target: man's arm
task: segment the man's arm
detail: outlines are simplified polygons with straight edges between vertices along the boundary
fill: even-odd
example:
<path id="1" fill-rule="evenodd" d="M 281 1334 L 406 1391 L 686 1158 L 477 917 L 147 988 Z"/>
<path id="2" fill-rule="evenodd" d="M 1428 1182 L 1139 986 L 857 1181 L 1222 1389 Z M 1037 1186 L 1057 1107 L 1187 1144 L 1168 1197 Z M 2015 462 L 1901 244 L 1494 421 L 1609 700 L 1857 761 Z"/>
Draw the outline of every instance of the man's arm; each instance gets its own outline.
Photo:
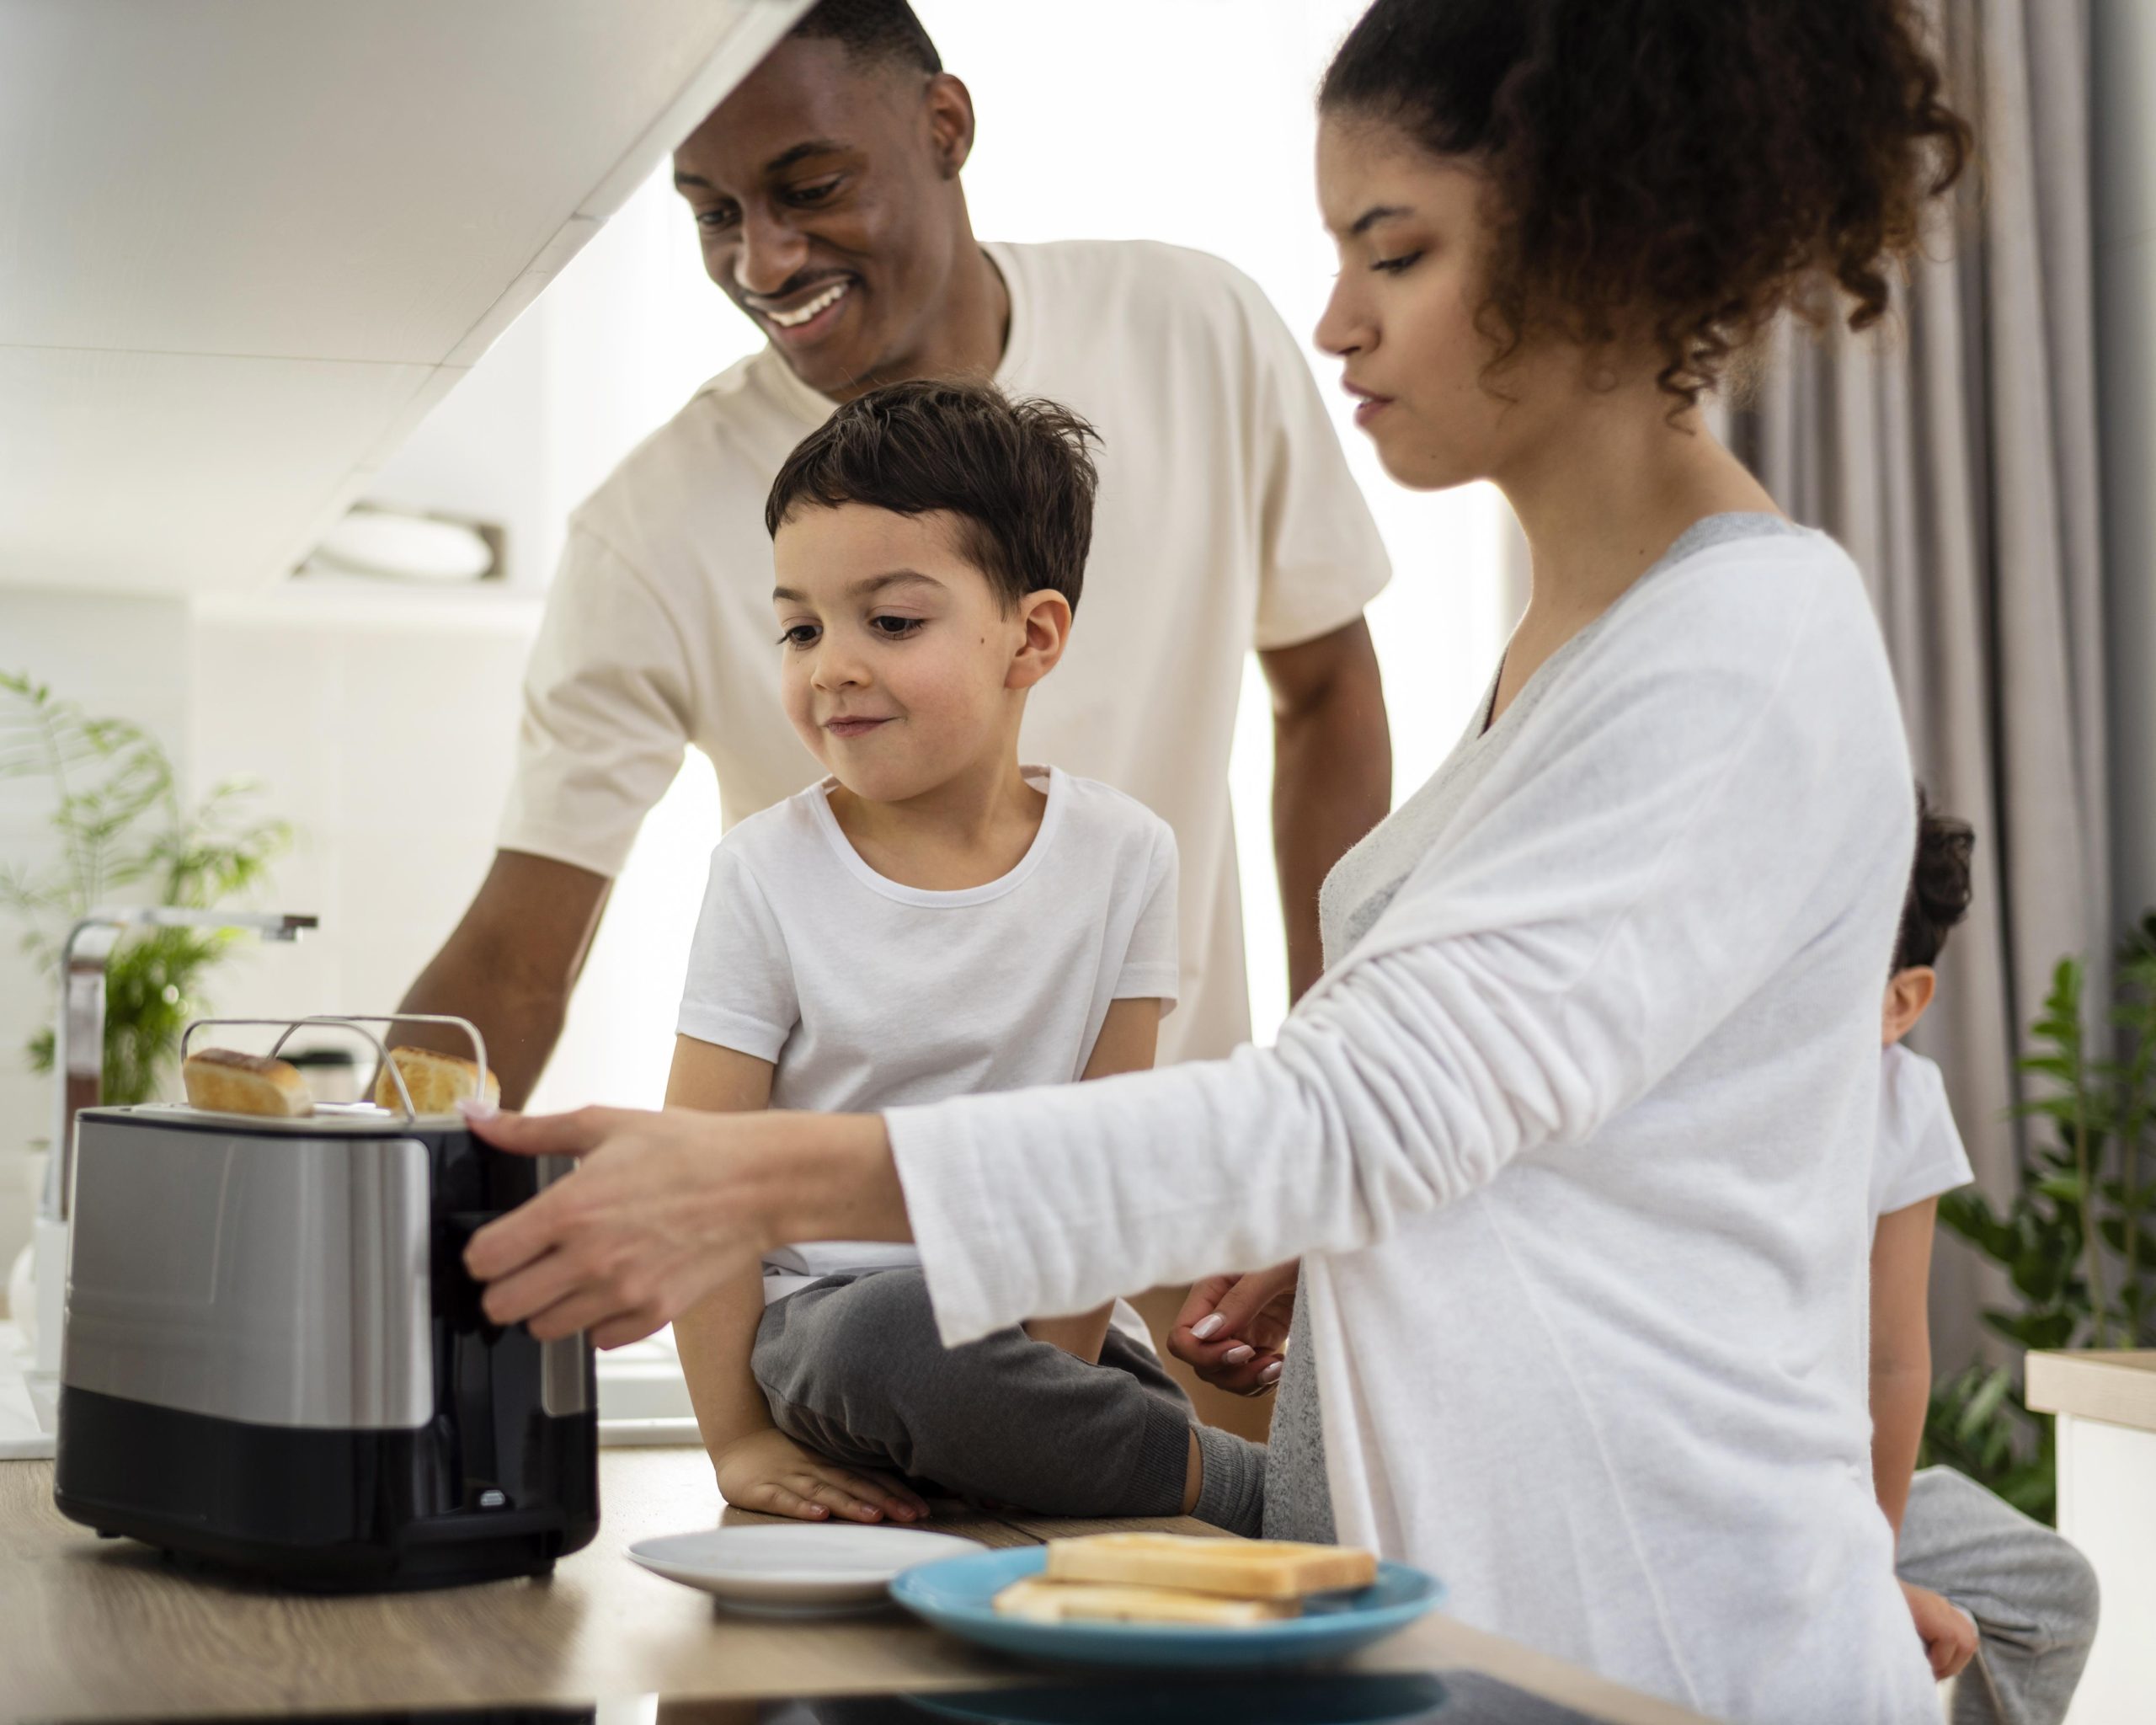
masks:
<path id="1" fill-rule="evenodd" d="M 1323 964 L 1318 912 L 1319 889 L 1335 862 L 1389 813 L 1391 789 L 1391 749 L 1378 662 L 1366 623 L 1361 618 L 1315 640 L 1262 653 L 1260 660 L 1273 695 L 1275 737 L 1273 816 L 1275 852 L 1286 933 L 1291 999 L 1298 998 L 1316 980 Z"/>
<path id="2" fill-rule="evenodd" d="M 1081 1081 L 1151 1069 L 1156 1055 L 1161 1003 L 1157 998 L 1133 999 L 1112 1001 Z M 1091 1364 L 1098 1364 L 1113 1308 L 1112 1303 L 1081 1315 L 1030 1319 L 1022 1327 L 1032 1339 L 1049 1342 Z"/>
<path id="3" fill-rule="evenodd" d="M 1871 1254 L 1870 1400 L 1874 1430 L 1872 1450 L 1876 1493 L 1881 1506 L 1898 1538 L 1928 1406 L 1931 1375 L 1928 1322 L 1928 1282 L 1936 1199 L 1929 1199 L 1882 1216 L 1877 1223 Z"/>
<path id="4" fill-rule="evenodd" d="M 451 936 L 407 992 L 399 1012 L 451 1013 L 472 1020 L 486 1039 L 489 1063 L 501 1082 L 503 1105 L 520 1109 L 536 1084 L 561 1033 L 569 997 L 588 955 L 611 883 L 606 877 L 574 866 L 517 851 L 499 850 L 478 893 Z M 469 1045 L 453 1028 L 436 1025 L 392 1026 L 398 1041 L 469 1055 Z"/>

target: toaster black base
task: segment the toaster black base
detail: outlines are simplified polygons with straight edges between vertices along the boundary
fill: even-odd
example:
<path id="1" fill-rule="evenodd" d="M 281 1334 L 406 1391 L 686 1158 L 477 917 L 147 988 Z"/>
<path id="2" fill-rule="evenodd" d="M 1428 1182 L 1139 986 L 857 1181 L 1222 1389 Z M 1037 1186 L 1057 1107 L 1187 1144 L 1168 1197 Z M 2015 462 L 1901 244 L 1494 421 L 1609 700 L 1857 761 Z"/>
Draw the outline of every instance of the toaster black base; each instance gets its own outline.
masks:
<path id="1" fill-rule="evenodd" d="M 63 1514 L 104 1535 L 129 1537 L 163 1549 L 184 1562 L 232 1569 L 311 1592 L 368 1592 L 444 1587 L 549 1572 L 558 1558 L 589 1544 L 598 1527 L 595 1422 L 587 1418 L 535 1418 L 522 1471 L 542 1506 L 521 1509 L 502 1491 L 499 1506 L 445 1504 L 440 1431 L 363 1431 L 273 1427 L 217 1418 L 63 1386 L 54 1500 Z"/>

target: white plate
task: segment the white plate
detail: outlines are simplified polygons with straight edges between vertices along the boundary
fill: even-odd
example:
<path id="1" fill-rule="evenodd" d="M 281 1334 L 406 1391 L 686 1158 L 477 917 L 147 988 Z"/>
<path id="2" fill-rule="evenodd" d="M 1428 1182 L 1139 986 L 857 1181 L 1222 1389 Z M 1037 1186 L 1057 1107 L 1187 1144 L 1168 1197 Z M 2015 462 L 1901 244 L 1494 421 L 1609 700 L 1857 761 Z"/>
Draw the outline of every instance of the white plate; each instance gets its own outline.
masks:
<path id="1" fill-rule="evenodd" d="M 735 1609 L 778 1615 L 819 1614 L 883 1605 L 891 1578 L 915 1565 L 985 1549 L 979 1542 L 951 1535 L 904 1527 L 805 1523 L 796 1525 L 758 1525 L 713 1530 L 642 1541 L 628 1550 L 632 1560 L 664 1577 L 713 1594 Z"/>

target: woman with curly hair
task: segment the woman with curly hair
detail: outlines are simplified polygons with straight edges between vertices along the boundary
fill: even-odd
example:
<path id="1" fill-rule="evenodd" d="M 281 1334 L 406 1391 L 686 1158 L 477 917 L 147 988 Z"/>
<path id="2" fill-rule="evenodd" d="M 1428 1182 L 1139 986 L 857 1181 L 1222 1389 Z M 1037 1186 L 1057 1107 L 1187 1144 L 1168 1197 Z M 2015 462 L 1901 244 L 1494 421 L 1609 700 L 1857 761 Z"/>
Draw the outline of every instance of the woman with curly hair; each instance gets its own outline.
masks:
<path id="1" fill-rule="evenodd" d="M 1886 657 L 1857 570 L 1828 538 L 1794 526 L 1703 425 L 1699 402 L 1777 312 L 1877 320 L 1896 265 L 1969 150 L 1906 0 L 1379 0 L 1349 36 L 1323 83 L 1318 184 L 1342 271 L 1320 329 L 1390 473 L 1416 489 L 1492 479 L 1518 511 L 1533 552 L 1532 599 L 1465 735 L 1438 773 L 1337 867 L 1321 896 L 1329 969 L 1267 1049 L 1075 1087 L 981 1097 L 871 1117 L 585 1114 L 485 1126 L 504 1146 L 586 1155 L 580 1174 L 477 1236 L 469 1256 L 494 1318 L 613 1343 L 648 1332 L 780 1243 L 820 1237 L 915 1239 L 947 1343 L 1150 1284 L 1302 1258 L 1294 1345 L 1283 1359 L 1238 1334 L 1289 1300 L 1289 1270 L 1212 1284 L 1182 1344 L 1218 1372 L 1284 1384 L 1265 1518 L 1272 1530 L 1341 1537 L 1438 1570 L 1459 1616 L 1719 1717 L 1849 1724 L 1937 1717 L 1869 1478 L 1865 1284 L 1881 984 L 1892 948 L 1913 839 L 1911 776 Z M 1193 1471 L 1182 1506 L 1233 1520 L 1249 1508 Z"/>

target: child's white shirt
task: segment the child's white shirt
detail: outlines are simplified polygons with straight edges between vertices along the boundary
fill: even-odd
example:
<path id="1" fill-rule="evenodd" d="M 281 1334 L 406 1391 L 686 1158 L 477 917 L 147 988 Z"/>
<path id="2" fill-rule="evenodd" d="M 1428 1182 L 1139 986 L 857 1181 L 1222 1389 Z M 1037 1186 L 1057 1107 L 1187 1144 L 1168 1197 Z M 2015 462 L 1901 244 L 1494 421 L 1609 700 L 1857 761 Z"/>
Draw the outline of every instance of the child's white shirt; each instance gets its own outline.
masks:
<path id="1" fill-rule="evenodd" d="M 830 779 L 736 825 L 715 850 L 677 1022 L 681 1034 L 773 1062 L 772 1108 L 864 1113 L 969 1095 L 1072 1082 L 1082 1077 L 1113 1001 L 1129 997 L 1174 1003 L 1178 984 L 1177 846 L 1168 825 L 1136 799 L 1097 782 L 1031 766 L 1022 770 L 1048 797 L 1039 830 L 1023 858 L 1000 879 L 960 891 L 918 889 L 878 874 L 846 838 L 829 804 Z M 766 1259 L 766 1301 L 783 1297 L 820 1277 L 920 1263 L 912 1246 L 834 1241 L 792 1247 Z M 1143 1320 L 1121 1306 L 1118 1327 L 1145 1341 Z"/>
<path id="2" fill-rule="evenodd" d="M 1896 1043 L 1885 1049 L 1881 1076 L 1878 1134 L 1870 1186 L 1870 1212 L 1875 1230 L 1880 1218 L 1971 1183 L 1973 1171 L 1947 1101 L 1940 1069 L 1929 1060 Z"/>

